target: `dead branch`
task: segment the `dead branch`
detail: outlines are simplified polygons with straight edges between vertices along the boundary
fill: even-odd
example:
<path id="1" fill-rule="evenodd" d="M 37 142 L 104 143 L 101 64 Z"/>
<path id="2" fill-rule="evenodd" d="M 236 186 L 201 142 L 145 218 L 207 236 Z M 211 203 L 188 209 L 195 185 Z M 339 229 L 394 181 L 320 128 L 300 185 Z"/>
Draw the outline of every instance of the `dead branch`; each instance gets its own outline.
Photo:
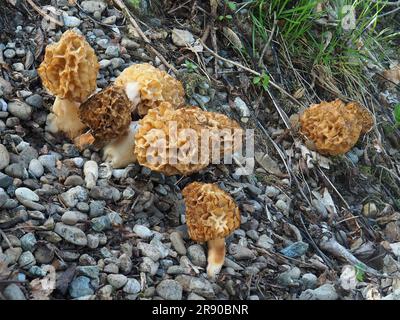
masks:
<path id="1" fill-rule="evenodd" d="M 34 0 L 26 0 L 31 7 L 38 13 L 43 17 L 46 19 L 47 19 L 53 23 L 54 23 L 59 26 L 64 26 L 64 24 L 56 19 L 52 17 L 46 13 L 39 7 L 32 1 Z"/>
<path id="2" fill-rule="evenodd" d="M 113 0 L 114 3 L 122 10 L 124 14 L 136 31 L 140 36 L 146 44 L 146 48 L 158 57 L 163 64 L 168 68 L 172 70 L 175 74 L 178 74 L 178 70 L 173 66 L 167 62 L 167 61 L 162 54 L 157 51 L 151 44 L 151 43 L 150 39 L 146 36 L 133 16 L 122 0 Z"/>
<path id="3" fill-rule="evenodd" d="M 378 277 L 384 277 L 381 273 L 374 269 L 368 266 L 364 263 L 359 260 L 344 247 L 340 244 L 332 237 L 324 236 L 319 243 L 319 246 L 324 250 L 330 253 L 338 258 L 344 259 L 348 262 L 355 266 L 361 267 L 363 271 L 371 274 Z"/>

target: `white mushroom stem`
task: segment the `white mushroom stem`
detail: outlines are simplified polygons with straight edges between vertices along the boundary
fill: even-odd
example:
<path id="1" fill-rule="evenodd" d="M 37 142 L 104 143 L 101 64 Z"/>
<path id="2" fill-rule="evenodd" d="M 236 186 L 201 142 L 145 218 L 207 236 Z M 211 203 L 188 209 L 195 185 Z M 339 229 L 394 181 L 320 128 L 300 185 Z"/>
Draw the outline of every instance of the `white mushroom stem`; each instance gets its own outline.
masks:
<path id="1" fill-rule="evenodd" d="M 135 139 L 134 138 L 136 132 L 138 128 L 138 122 L 136 121 L 131 123 L 128 133 L 123 137 L 117 139 L 106 145 L 103 150 L 103 161 L 110 164 L 114 169 L 123 168 L 131 164 L 136 162 L 136 158 L 134 154 Z"/>
<path id="2" fill-rule="evenodd" d="M 80 135 L 83 130 L 85 129 L 85 125 L 81 121 L 79 117 L 79 108 L 80 104 L 71 100 L 63 99 L 56 97 L 53 107 L 52 113 L 49 114 L 47 121 L 46 130 L 52 133 L 64 132 L 70 139 L 73 139 Z"/>
<path id="3" fill-rule="evenodd" d="M 207 242 L 208 246 L 208 258 L 207 273 L 210 278 L 215 278 L 216 276 L 220 271 L 224 263 L 225 257 L 225 238 L 219 238 L 221 239 L 210 240 Z"/>

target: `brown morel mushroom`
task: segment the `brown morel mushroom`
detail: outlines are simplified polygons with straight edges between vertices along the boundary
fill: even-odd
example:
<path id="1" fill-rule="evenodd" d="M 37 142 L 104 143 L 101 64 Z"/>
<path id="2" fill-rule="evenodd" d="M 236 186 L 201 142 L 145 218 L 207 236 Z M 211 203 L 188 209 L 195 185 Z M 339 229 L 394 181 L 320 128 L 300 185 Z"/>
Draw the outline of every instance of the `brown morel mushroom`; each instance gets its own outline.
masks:
<path id="1" fill-rule="evenodd" d="M 300 132 L 310 139 L 318 152 L 324 155 L 338 155 L 346 153 L 356 144 L 361 134 L 368 132 L 373 127 L 373 119 L 369 111 L 355 102 L 347 104 L 338 99 L 332 102 L 324 102 L 312 105 L 307 109 L 303 113 L 300 117 Z"/>
<path id="2" fill-rule="evenodd" d="M 136 161 L 133 151 L 134 145 L 134 134 L 136 126 L 132 119 L 131 114 L 135 109 L 137 105 L 137 100 L 133 98 L 133 101 L 129 99 L 130 95 L 125 88 L 116 85 L 112 85 L 92 96 L 79 107 L 79 117 L 83 124 L 89 128 L 89 131 L 79 136 L 75 140 L 75 144 L 81 149 L 96 141 L 100 145 L 105 146 L 103 155 L 105 161 L 110 163 L 115 168 L 120 168 Z"/>
<path id="3" fill-rule="evenodd" d="M 48 116 L 48 130 L 54 133 L 61 131 L 65 133 L 72 139 L 79 135 L 85 127 L 83 123 L 79 120 L 78 111 L 80 103 L 86 100 L 96 89 L 96 80 L 99 68 L 99 65 L 94 51 L 86 41 L 84 37 L 68 29 L 62 36 L 59 42 L 47 46 L 44 59 L 38 70 L 44 86 L 49 92 L 57 97 L 53 106 L 53 113 Z"/>
<path id="4" fill-rule="evenodd" d="M 150 109 L 147 115 L 139 121 L 139 128 L 135 136 L 135 154 L 139 164 L 147 167 L 154 171 L 158 171 L 168 175 L 182 174 L 187 175 L 207 167 L 211 161 L 217 145 L 223 145 L 216 156 L 218 160 L 226 153 L 233 153 L 236 147 L 241 147 L 236 142 L 242 138 L 243 132 L 238 123 L 224 115 L 212 112 L 207 112 L 195 107 L 186 107 L 175 110 L 168 102 L 163 102 L 158 109 Z"/>
<path id="5" fill-rule="evenodd" d="M 214 278 L 220 271 L 223 265 L 225 257 L 225 238 L 240 226 L 240 214 L 239 209 L 231 196 L 222 190 L 216 184 L 209 184 L 194 182 L 185 187 L 182 191 L 186 208 L 186 221 L 188 228 L 189 235 L 192 240 L 200 242 L 207 242 L 208 246 L 208 258 L 207 273 L 209 277 Z"/>
<path id="6" fill-rule="evenodd" d="M 141 117 L 147 114 L 148 110 L 159 106 L 161 102 L 169 102 L 175 107 L 179 107 L 183 105 L 185 101 L 185 93 L 181 82 L 166 73 L 166 72 L 154 67 L 146 62 L 141 64 L 135 64 L 125 69 L 117 78 L 115 82 L 115 85 L 124 87 L 130 84 L 132 86 L 136 85 L 139 92 L 139 98 L 137 112 Z"/>

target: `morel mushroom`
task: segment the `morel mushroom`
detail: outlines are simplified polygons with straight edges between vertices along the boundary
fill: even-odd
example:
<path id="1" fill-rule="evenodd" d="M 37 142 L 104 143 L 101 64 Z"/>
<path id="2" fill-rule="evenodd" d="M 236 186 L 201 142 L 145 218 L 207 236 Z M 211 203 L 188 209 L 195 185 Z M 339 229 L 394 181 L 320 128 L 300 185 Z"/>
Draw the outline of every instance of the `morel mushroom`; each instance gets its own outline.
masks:
<path id="1" fill-rule="evenodd" d="M 225 238 L 240 226 L 240 214 L 239 209 L 231 196 L 222 190 L 216 184 L 209 184 L 194 182 L 185 187 L 182 191 L 186 208 L 186 221 L 188 228 L 188 233 L 192 240 L 200 242 L 207 242 L 208 246 L 208 258 L 207 273 L 209 277 L 214 278 L 220 271 L 223 265 L 225 257 Z"/>
<path id="2" fill-rule="evenodd" d="M 181 82 L 169 75 L 165 72 L 146 63 L 132 65 L 125 69 L 117 78 L 114 85 L 125 87 L 126 85 L 136 83 L 139 88 L 139 102 L 137 112 L 141 117 L 147 114 L 148 110 L 159 106 L 161 102 L 168 102 L 177 107 L 183 106 L 184 102 L 185 93 Z"/>
<path id="3" fill-rule="evenodd" d="M 338 99 L 332 102 L 324 102 L 312 105 L 307 109 L 303 113 L 300 117 L 300 132 L 310 139 L 318 152 L 324 155 L 338 155 L 346 153 L 356 144 L 361 134 L 368 132 L 373 127 L 373 119 L 369 111 L 357 103 L 352 103 L 346 104 Z"/>
<path id="4" fill-rule="evenodd" d="M 137 97 L 137 91 L 134 87 L 128 86 L 124 88 L 114 85 L 112 85 L 92 96 L 79 107 L 79 117 L 83 124 L 89 128 L 89 131 L 83 134 L 75 139 L 75 144 L 81 149 L 96 141 L 100 144 L 106 145 L 104 155 L 105 160 L 111 164 L 113 168 L 119 168 L 136 161 L 133 153 L 134 143 L 134 139 L 133 135 L 136 127 L 132 121 L 131 113 L 137 107 L 137 99 L 130 100 L 130 97 Z"/>
<path id="5" fill-rule="evenodd" d="M 212 112 L 206 112 L 197 107 L 186 107 L 175 110 L 168 102 L 162 102 L 158 109 L 150 109 L 147 115 L 139 121 L 139 128 L 135 136 L 135 154 L 139 164 L 168 175 L 182 174 L 187 175 L 205 168 L 214 159 L 219 161 L 223 155 L 233 154 L 240 145 L 243 132 L 238 123 L 224 115 Z M 218 149 L 222 144 L 223 148 Z"/>
<path id="6" fill-rule="evenodd" d="M 38 70 L 44 86 L 49 92 L 57 97 L 53 106 L 53 115 L 49 116 L 48 121 L 48 129 L 55 133 L 59 131 L 65 132 L 72 139 L 81 133 L 85 126 L 80 121 L 78 115 L 79 104 L 86 100 L 96 89 L 96 80 L 99 68 L 99 65 L 94 51 L 86 41 L 84 37 L 68 29 L 62 36 L 59 42 L 47 46 L 44 59 Z"/>

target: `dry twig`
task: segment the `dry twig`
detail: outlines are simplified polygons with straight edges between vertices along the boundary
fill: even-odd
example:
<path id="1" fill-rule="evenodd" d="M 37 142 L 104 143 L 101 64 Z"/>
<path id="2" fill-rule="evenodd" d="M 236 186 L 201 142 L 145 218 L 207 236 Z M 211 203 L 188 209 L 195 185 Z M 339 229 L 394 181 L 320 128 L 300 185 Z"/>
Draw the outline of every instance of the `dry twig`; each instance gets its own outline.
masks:
<path id="1" fill-rule="evenodd" d="M 26 0 L 31 7 L 43 17 L 53 23 L 57 25 L 62 27 L 64 24 L 56 19 L 52 17 L 46 13 L 39 7 L 32 1 L 34 0 Z"/>

